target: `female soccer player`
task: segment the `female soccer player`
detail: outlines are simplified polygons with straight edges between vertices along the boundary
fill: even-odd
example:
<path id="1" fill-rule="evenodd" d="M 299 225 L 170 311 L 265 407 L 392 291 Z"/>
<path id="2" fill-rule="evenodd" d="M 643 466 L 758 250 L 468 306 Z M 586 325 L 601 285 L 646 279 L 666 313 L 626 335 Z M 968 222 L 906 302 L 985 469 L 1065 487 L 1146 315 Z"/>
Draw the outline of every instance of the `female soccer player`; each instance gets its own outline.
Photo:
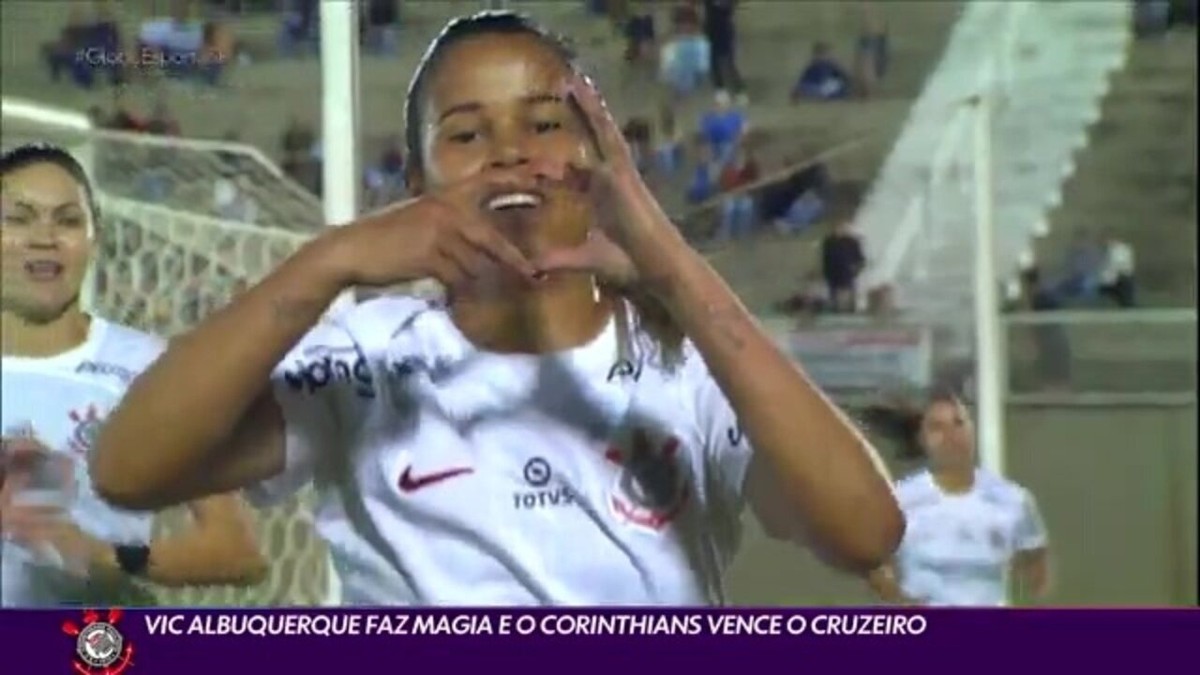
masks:
<path id="1" fill-rule="evenodd" d="M 99 425 L 132 378 L 158 356 L 162 349 L 158 339 L 85 313 L 78 304 L 80 289 L 94 246 L 97 214 L 91 188 L 81 166 L 63 149 L 45 145 L 25 145 L 4 153 L 0 162 L 2 186 L 2 307 L 3 453 L 0 457 L 0 599 L 6 608 L 76 604 L 141 604 L 135 578 L 166 585 L 249 583 L 260 578 L 266 569 L 248 526 L 248 514 L 235 496 L 217 496 L 191 504 L 195 525 L 178 536 L 151 541 L 151 516 L 114 509 L 96 496 L 86 477 L 86 460 Z"/>
<path id="2" fill-rule="evenodd" d="M 1043 598 L 1048 588 L 1048 544 L 1045 528 L 1032 495 L 1018 484 L 976 467 L 972 424 L 961 402 L 949 395 L 938 395 L 922 410 L 907 412 L 885 411 L 893 429 L 913 454 L 924 454 L 929 467 L 898 482 L 896 490 L 908 527 L 895 560 L 869 575 L 870 586 L 884 600 L 891 603 L 954 606 L 1005 606 L 1009 571 L 1026 596 Z"/>
<path id="3" fill-rule="evenodd" d="M 741 506 L 747 502 L 774 535 L 798 534 L 833 562 L 864 573 L 888 558 L 903 534 L 902 514 L 865 438 L 787 358 L 665 216 L 636 172 L 619 130 L 564 45 L 516 14 L 487 13 L 452 22 L 434 42 L 414 76 L 405 111 L 412 199 L 320 236 L 246 293 L 182 338 L 137 382 L 103 432 L 93 467 L 103 494 L 124 506 L 150 508 L 243 486 L 259 498 L 277 497 L 312 479 L 319 491 L 318 529 L 329 543 L 348 604 L 706 604 L 724 601 L 720 577 L 736 547 Z M 335 296 L 351 286 L 392 284 L 435 276 L 449 292 L 445 307 L 400 297 L 374 299 L 314 328 Z"/>

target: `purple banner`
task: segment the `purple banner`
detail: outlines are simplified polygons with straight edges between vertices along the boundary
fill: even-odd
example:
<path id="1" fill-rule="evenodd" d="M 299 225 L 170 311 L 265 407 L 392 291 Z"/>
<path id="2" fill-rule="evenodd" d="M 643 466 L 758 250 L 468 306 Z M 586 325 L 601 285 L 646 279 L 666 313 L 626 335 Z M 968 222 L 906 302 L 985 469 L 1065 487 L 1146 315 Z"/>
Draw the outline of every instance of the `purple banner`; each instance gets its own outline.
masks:
<path id="1" fill-rule="evenodd" d="M 905 664 L 919 665 L 922 674 L 1016 672 L 1158 672 L 1158 668 L 1180 668 L 1194 660 L 1200 628 L 1200 610 L 905 610 L 871 609 L 776 610 L 764 609 L 710 610 L 213 610 L 150 610 L 2 611 L 0 615 L 3 672 L 15 675 L 73 673 L 80 675 L 229 675 L 246 672 L 264 675 L 404 673 L 510 667 L 525 673 L 544 671 L 578 674 L 713 672 L 759 675 L 781 672 L 827 673 L 892 672 Z"/>

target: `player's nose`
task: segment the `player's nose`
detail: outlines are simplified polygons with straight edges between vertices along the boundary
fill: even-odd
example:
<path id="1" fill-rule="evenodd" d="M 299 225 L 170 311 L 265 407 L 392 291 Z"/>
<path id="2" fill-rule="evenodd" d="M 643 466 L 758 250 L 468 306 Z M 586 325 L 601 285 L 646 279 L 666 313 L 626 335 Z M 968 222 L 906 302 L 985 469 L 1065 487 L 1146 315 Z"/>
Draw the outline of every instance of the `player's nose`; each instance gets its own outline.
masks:
<path id="1" fill-rule="evenodd" d="M 506 130 L 495 134 L 490 148 L 489 167 L 496 169 L 509 169 L 523 167 L 530 164 L 532 158 L 527 145 L 523 136 L 514 130 Z"/>

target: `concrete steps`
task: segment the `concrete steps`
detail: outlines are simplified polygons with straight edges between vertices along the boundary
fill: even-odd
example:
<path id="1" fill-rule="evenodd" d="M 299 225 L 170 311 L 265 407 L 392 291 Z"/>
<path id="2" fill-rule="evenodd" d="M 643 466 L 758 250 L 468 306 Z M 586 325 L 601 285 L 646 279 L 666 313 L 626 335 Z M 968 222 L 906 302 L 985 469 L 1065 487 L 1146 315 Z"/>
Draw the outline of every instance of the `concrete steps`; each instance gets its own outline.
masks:
<path id="1" fill-rule="evenodd" d="M 1090 145 L 1077 157 L 1077 171 L 1065 187 L 1062 204 L 1050 214 L 1051 233 L 1036 246 L 1040 262 L 1048 268 L 1058 264 L 1074 232 L 1080 229 L 1095 231 L 1112 230 L 1136 249 L 1142 303 L 1152 305 L 1185 306 L 1195 304 L 1196 188 L 1196 33 L 1181 31 L 1156 40 L 1134 41 L 1126 69 L 1117 76 L 1103 106 L 1103 116 L 1094 128 Z"/>

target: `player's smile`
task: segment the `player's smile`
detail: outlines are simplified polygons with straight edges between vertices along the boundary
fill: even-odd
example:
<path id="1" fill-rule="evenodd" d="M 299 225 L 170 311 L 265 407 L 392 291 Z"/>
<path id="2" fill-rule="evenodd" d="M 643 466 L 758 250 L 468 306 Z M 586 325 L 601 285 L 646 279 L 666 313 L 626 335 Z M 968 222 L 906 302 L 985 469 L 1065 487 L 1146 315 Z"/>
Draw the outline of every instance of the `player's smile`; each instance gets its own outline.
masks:
<path id="1" fill-rule="evenodd" d="M 36 283 L 46 283 L 59 281 L 62 277 L 66 267 L 58 261 L 46 259 L 36 259 L 27 261 L 23 267 L 27 277 L 32 281 Z"/>

